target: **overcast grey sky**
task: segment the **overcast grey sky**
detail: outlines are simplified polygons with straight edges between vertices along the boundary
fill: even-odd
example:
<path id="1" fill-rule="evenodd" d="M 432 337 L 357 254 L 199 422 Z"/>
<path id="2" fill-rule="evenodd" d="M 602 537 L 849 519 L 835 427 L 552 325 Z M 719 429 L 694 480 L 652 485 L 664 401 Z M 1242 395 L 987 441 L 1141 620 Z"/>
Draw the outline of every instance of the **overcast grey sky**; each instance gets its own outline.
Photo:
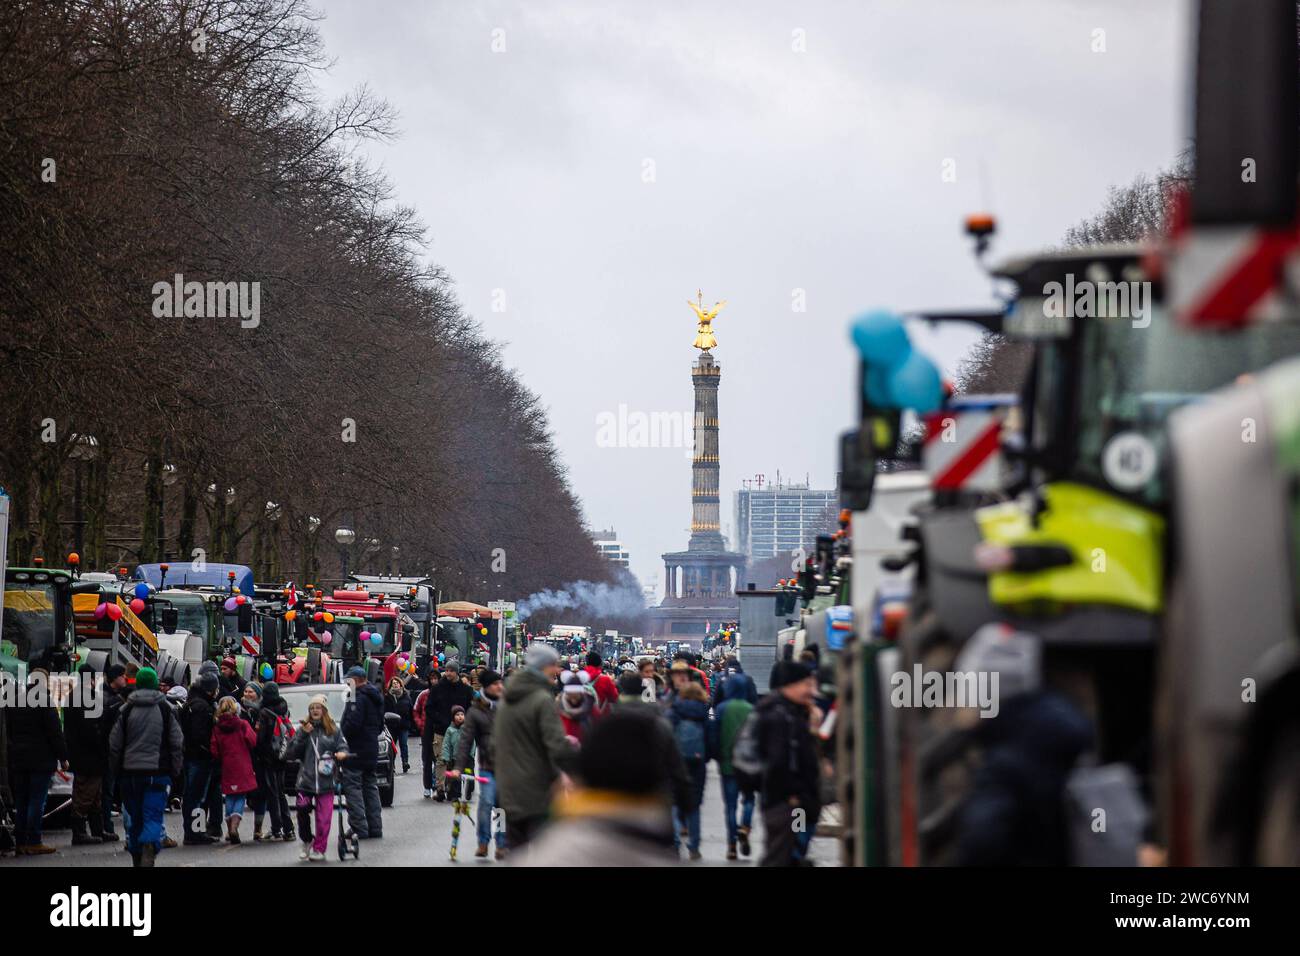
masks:
<path id="1" fill-rule="evenodd" d="M 846 334 L 848 319 L 864 309 L 986 305 L 989 285 L 975 267 L 959 225 L 965 213 L 988 209 L 1000 218 L 994 258 L 1058 242 L 1066 228 L 1102 206 L 1107 188 L 1169 164 L 1186 143 L 1190 0 L 860 0 L 856 2 L 470 2 L 466 0 L 318 0 L 327 52 L 337 61 L 322 83 L 330 98 L 364 82 L 400 111 L 401 139 L 363 149 L 393 179 L 401 202 L 416 206 L 429 228 L 431 257 L 450 271 L 463 304 L 505 348 L 506 359 L 541 397 L 591 527 L 616 527 L 643 582 L 662 582 L 661 552 L 685 547 L 690 517 L 689 453 L 682 449 L 601 447 L 596 438 L 601 413 L 690 412 L 695 318 L 685 303 L 700 287 L 707 301 L 728 300 L 714 327 L 718 340 L 724 533 L 734 530 L 732 491 L 756 472 L 833 485 L 839 433 L 853 423 L 855 369 Z M 951 334 L 928 346 L 950 370 L 971 339 Z M 942 180 L 950 158 L 956 182 Z M 807 311 L 793 310 L 802 289 Z"/>

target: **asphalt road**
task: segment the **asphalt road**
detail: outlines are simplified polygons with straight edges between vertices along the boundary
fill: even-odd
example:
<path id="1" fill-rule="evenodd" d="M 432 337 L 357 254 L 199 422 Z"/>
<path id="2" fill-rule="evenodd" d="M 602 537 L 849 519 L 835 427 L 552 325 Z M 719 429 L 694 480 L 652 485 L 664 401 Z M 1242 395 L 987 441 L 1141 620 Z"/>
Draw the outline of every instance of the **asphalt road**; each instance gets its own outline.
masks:
<path id="1" fill-rule="evenodd" d="M 450 803 L 439 803 L 422 797 L 418 739 L 411 742 L 412 772 L 397 775 L 394 805 L 384 810 L 384 838 L 362 841 L 359 860 L 338 861 L 332 830 L 327 862 L 331 866 L 430 866 L 491 867 L 505 864 L 474 859 L 476 841 L 473 818 L 462 820 L 458 862 L 452 863 L 449 853 L 453 811 Z M 185 847 L 165 850 L 156 860 L 159 867 L 211 866 L 226 867 L 257 866 L 321 866 L 298 860 L 299 843 L 253 843 L 253 821 L 251 812 L 243 819 L 240 833 L 244 842 L 237 846 Z M 10 871 L 22 867 L 59 866 L 131 866 L 131 862 L 121 843 L 71 847 L 69 830 L 46 831 L 45 842 L 59 849 L 57 853 L 41 857 L 11 857 L 0 860 L 0 867 Z M 725 861 L 725 835 L 720 784 L 712 763 L 702 811 L 702 861 L 689 865 L 750 866 L 753 860 Z M 836 862 L 835 843 L 820 837 L 813 842 L 812 858 L 825 866 Z M 182 819 L 178 811 L 166 814 L 166 827 L 172 836 L 179 837 Z M 756 813 L 753 852 L 761 853 L 761 823 Z M 476 813 L 477 795 L 471 813 Z"/>

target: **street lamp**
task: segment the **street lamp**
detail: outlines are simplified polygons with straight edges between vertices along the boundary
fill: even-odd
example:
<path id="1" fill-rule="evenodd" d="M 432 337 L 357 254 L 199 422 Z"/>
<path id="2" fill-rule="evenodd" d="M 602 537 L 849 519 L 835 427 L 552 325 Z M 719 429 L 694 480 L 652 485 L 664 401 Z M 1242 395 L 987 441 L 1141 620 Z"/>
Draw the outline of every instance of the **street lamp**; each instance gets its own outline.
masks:
<path id="1" fill-rule="evenodd" d="M 92 434 L 77 434 L 72 437 L 72 446 L 69 453 L 74 462 L 74 550 L 80 555 L 83 551 L 85 521 L 83 511 L 82 488 L 84 464 L 98 457 L 99 443 Z"/>
<path id="2" fill-rule="evenodd" d="M 348 577 L 348 555 L 350 546 L 356 541 L 355 531 L 341 526 L 335 533 L 335 538 L 339 548 L 343 582 L 345 587 Z"/>

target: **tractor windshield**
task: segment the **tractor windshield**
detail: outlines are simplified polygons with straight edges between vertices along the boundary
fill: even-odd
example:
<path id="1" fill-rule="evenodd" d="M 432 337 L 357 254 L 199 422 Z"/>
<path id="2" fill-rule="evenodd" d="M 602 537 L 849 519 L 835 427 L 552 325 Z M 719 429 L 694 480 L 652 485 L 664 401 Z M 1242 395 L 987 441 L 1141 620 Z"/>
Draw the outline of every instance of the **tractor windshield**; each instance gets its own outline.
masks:
<path id="1" fill-rule="evenodd" d="M 1176 324 L 1165 310 L 1156 308 L 1148 326 L 1135 325 L 1132 319 L 1096 319 L 1083 323 L 1077 414 L 1078 429 L 1074 469 L 1080 479 L 1127 494 L 1156 507 L 1165 504 L 1164 469 L 1166 442 L 1164 426 L 1169 413 L 1284 357 L 1300 353 L 1300 322 L 1257 323 L 1241 331 L 1227 334 L 1199 331 Z"/>

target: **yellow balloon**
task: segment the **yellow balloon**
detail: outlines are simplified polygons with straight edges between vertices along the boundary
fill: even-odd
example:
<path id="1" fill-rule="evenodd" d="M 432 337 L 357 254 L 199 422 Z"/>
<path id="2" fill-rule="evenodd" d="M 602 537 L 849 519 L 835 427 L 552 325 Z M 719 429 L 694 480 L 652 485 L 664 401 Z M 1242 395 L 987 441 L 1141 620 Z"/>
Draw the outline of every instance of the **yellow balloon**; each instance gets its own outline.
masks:
<path id="1" fill-rule="evenodd" d="M 323 618 L 324 622 L 329 623 L 333 623 L 335 619 L 334 615 L 330 612 L 324 612 Z"/>

